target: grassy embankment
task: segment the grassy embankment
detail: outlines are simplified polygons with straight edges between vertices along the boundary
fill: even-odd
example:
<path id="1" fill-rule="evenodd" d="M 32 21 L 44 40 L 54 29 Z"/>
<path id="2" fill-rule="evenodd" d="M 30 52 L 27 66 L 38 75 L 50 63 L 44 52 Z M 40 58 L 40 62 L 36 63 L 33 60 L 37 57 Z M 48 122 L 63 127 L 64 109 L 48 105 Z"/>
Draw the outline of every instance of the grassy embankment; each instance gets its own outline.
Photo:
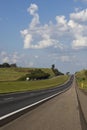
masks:
<path id="1" fill-rule="evenodd" d="M 85 71 L 87 70 L 83 70 L 81 71 L 76 73 L 76 77 L 78 84 L 81 89 L 83 89 L 87 90 L 87 76 L 85 75 Z"/>
<path id="2" fill-rule="evenodd" d="M 0 72 L 0 93 L 16 92 L 21 91 L 33 90 L 46 88 L 51 87 L 62 84 L 66 81 L 68 80 L 68 76 L 61 76 L 53 78 L 52 78 L 45 80 L 29 81 L 15 81 L 22 76 L 23 76 L 32 71 L 32 69 L 26 68 L 4 68 L 2 69 L 1 67 Z M 55 76 L 54 75 L 54 74 L 51 69 L 42 69 L 46 72 L 50 73 L 51 77 Z"/>

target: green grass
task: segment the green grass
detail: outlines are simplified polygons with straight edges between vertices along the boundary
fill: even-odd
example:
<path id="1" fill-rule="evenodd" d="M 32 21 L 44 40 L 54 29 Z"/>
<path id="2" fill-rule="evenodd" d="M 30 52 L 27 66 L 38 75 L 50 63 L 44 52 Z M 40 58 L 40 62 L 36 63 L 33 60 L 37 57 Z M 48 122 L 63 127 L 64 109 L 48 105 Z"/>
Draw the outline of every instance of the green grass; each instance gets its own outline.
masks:
<path id="1" fill-rule="evenodd" d="M 0 93 L 4 93 L 15 92 L 23 91 L 32 90 L 36 90 L 45 88 L 57 86 L 61 84 L 62 84 L 68 80 L 68 76 L 64 75 L 63 76 L 59 76 L 59 77 L 52 78 L 45 80 L 30 81 L 12 81 L 4 82 L 0 82 Z"/>
<path id="2" fill-rule="evenodd" d="M 34 68 L 0 68 L 0 81 L 14 81 L 27 74 L 31 72 Z M 43 68 L 42 70 L 50 74 L 52 78 L 54 75 L 54 74 L 51 69 L 47 68 Z"/>
<path id="3" fill-rule="evenodd" d="M 78 84 L 81 89 L 83 89 L 87 90 L 87 77 L 85 75 L 85 70 L 81 70 L 83 71 L 80 71 L 76 73 L 76 77 Z"/>

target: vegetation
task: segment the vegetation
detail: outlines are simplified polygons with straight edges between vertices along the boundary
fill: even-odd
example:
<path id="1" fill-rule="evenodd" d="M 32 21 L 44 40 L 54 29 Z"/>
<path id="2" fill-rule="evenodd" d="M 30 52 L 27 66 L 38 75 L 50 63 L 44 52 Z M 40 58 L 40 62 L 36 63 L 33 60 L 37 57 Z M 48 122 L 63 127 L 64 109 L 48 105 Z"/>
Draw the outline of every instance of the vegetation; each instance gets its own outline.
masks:
<path id="1" fill-rule="evenodd" d="M 31 73 L 27 74 L 19 79 L 21 81 L 22 81 L 25 80 L 23 81 L 28 80 L 35 80 L 48 79 L 50 75 L 50 74 L 45 72 L 40 69 L 34 69 L 36 70 L 32 70 Z"/>
<path id="2" fill-rule="evenodd" d="M 31 81 L 33 80 L 29 81 L 19 81 L 5 82 L 0 82 L 0 93 L 16 92 L 23 91 L 31 90 L 42 89 L 52 87 L 57 86 L 61 84 L 62 84 L 68 80 L 68 76 L 64 75 L 61 76 L 52 78 L 45 80 L 37 80 Z"/>
<path id="3" fill-rule="evenodd" d="M 64 83 L 66 81 L 67 81 L 69 76 L 67 75 L 63 75 L 58 77 L 57 74 L 55 78 L 55 74 L 52 69 L 46 68 L 37 69 L 35 68 L 20 68 L 15 65 L 10 64 L 6 63 L 3 63 L 0 67 L 0 93 L 6 93 L 13 92 L 26 91 L 30 90 L 43 89 L 45 88 L 57 86 Z M 26 79 L 28 76 L 30 80 L 28 81 L 26 81 Z M 55 68 L 54 66 L 54 70 L 56 70 Z M 44 79 L 46 80 L 43 80 Z"/>
<path id="4" fill-rule="evenodd" d="M 4 64 L 0 64 L 0 68 L 6 68 L 13 67 L 17 67 L 17 65 L 15 64 L 3 63 Z"/>
<path id="5" fill-rule="evenodd" d="M 17 67 L 17 68 L 12 67 L 10 68 L 0 68 L 0 81 L 13 81 L 17 80 L 22 77 L 27 76 L 25 75 L 29 74 L 34 70 L 36 69 L 34 68 L 21 68 Z M 50 74 L 50 78 L 55 76 L 54 75 L 54 74 L 52 70 L 48 68 L 42 68 L 41 70 L 45 72 L 45 73 L 49 73 Z"/>
<path id="6" fill-rule="evenodd" d="M 76 72 L 75 76 L 76 74 L 76 77 L 77 81 L 80 88 L 83 89 L 87 89 L 87 70 L 83 70 L 79 72 Z"/>
<path id="7" fill-rule="evenodd" d="M 64 75 L 64 74 L 57 69 L 56 69 L 54 64 L 53 63 L 51 70 L 52 68 L 53 73 L 54 71 L 55 76 Z"/>

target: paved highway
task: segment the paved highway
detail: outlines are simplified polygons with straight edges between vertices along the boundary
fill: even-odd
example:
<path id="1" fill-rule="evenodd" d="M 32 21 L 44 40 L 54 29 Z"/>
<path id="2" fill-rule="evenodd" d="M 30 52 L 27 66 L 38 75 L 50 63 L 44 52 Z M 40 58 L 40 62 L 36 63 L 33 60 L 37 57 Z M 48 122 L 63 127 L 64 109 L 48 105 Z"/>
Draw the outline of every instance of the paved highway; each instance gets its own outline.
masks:
<path id="1" fill-rule="evenodd" d="M 2 120 L 5 120 L 6 118 L 10 118 L 8 117 L 15 115 L 13 114 L 20 112 L 18 111 L 23 111 L 24 109 L 29 108 L 33 105 L 31 104 L 36 105 L 37 103 L 41 103 L 40 102 L 45 100 L 46 98 L 46 100 L 50 97 L 51 99 L 52 95 L 54 96 L 59 93 L 70 87 L 70 84 L 71 86 L 73 80 L 73 76 L 71 76 L 69 81 L 65 83 L 66 84 L 60 86 L 43 90 L 28 92 L 15 93 L 9 94 L 4 94 L 0 95 L 0 122 L 2 125 Z"/>
<path id="2" fill-rule="evenodd" d="M 51 99 L 32 110 L 13 121 L 3 126 L 0 130 L 87 130 L 87 128 L 83 126 L 81 113 L 79 107 L 79 106 L 75 89 L 75 82 L 73 82 L 73 84 L 71 88 L 64 93 L 61 94 Z"/>

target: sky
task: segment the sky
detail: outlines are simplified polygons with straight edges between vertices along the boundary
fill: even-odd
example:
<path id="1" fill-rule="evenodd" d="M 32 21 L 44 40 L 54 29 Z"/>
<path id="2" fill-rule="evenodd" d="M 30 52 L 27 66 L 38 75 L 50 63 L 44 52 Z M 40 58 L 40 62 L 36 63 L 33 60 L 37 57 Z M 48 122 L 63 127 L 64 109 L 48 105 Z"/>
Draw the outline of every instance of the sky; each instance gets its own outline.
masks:
<path id="1" fill-rule="evenodd" d="M 51 68 L 52 64 L 55 64 L 55 67 L 59 70 L 65 73 L 68 72 L 74 73 L 75 72 L 83 69 L 87 69 L 87 0 L 0 0 L 0 64 L 6 62 L 10 64 L 15 63 L 20 67 Z"/>

